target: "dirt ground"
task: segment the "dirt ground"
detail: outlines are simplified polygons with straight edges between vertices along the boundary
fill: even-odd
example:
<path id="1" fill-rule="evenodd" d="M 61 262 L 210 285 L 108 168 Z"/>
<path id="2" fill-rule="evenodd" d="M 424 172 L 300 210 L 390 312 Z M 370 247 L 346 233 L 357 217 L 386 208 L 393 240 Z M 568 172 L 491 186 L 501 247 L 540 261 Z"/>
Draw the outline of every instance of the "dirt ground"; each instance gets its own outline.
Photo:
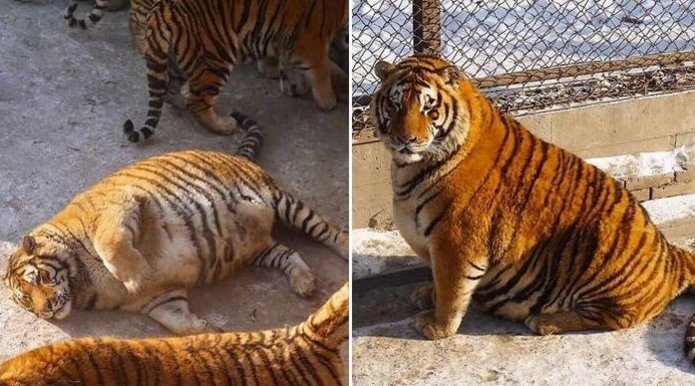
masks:
<path id="1" fill-rule="evenodd" d="M 124 120 L 131 118 L 137 125 L 143 123 L 147 107 L 145 65 L 130 42 L 126 12 L 108 13 L 99 25 L 89 31 L 69 30 L 61 15 L 68 1 L 29 0 L 16 1 L 7 0 L 0 14 L 0 272 L 5 273 L 8 253 L 25 232 L 47 220 L 77 193 L 124 165 L 167 151 L 190 149 L 234 151 L 238 139 L 215 135 L 197 124 L 189 113 L 165 107 L 159 129 L 149 144 L 135 147 L 125 141 L 121 131 Z M 246 65 L 234 70 L 229 86 L 217 101 L 221 112 L 242 111 L 260 123 L 265 138 L 258 162 L 268 170 L 290 191 L 343 228 L 348 227 L 348 106 L 344 103 L 328 113 L 318 111 L 311 99 L 291 99 L 280 94 L 278 81 L 259 79 L 254 66 Z M 285 277 L 279 272 L 250 268 L 219 284 L 191 292 L 192 311 L 229 331 L 242 331 L 277 327 L 301 321 L 347 279 L 348 264 L 325 248 L 302 236 L 281 231 L 280 239 L 300 252 L 316 273 L 319 291 L 307 301 L 293 294 Z M 146 316 L 116 312 L 76 312 L 62 322 L 44 321 L 21 309 L 9 299 L 7 288 L 0 287 L 0 361 L 31 348 L 70 337 L 101 335 L 136 337 L 168 335 L 166 331 Z"/>

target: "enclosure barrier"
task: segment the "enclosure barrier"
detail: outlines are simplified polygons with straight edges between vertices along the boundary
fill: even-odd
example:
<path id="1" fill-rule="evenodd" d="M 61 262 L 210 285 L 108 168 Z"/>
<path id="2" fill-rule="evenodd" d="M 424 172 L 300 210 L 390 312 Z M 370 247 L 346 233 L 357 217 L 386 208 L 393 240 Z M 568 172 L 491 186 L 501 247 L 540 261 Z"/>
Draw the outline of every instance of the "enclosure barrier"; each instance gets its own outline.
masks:
<path id="1" fill-rule="evenodd" d="M 359 130 L 369 126 L 364 113 L 378 82 L 373 74 L 373 66 L 379 60 L 396 61 L 416 53 L 441 55 L 455 63 L 496 102 L 500 109 L 522 115 L 528 112 L 565 107 L 599 100 L 631 98 L 640 95 L 695 89 L 695 2 L 684 0 L 641 1 L 635 0 L 597 1 L 447 0 L 356 0 L 353 10 L 353 105 L 354 129 Z"/>

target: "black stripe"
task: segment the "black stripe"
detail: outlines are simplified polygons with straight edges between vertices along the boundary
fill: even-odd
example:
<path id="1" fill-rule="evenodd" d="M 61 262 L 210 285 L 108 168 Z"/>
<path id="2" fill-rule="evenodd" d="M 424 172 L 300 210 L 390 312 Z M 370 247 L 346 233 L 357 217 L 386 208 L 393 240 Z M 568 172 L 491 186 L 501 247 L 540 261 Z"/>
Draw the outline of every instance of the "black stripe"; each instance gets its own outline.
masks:
<path id="1" fill-rule="evenodd" d="M 433 230 L 436 225 L 442 220 L 444 216 L 448 211 L 454 200 L 450 200 L 444 207 L 444 208 L 428 225 L 425 229 L 423 233 L 425 237 L 428 237 Z"/>

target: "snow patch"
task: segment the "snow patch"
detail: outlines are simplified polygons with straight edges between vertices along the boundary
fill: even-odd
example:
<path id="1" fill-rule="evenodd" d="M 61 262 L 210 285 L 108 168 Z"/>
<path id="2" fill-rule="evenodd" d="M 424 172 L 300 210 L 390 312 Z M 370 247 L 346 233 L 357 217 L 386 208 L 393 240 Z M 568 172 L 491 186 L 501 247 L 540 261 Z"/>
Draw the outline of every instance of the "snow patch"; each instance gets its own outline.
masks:
<path id="1" fill-rule="evenodd" d="M 412 266 L 420 265 L 423 261 L 412 251 L 398 231 L 377 231 L 370 229 L 355 229 L 351 233 L 353 248 L 353 278 L 357 279 Z"/>

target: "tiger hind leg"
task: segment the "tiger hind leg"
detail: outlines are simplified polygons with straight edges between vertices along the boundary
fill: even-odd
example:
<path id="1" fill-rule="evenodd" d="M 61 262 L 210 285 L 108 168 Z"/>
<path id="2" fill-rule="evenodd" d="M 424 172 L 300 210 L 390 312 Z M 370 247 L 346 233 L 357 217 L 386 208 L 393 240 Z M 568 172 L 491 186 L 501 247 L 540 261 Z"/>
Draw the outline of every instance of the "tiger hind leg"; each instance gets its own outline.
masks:
<path id="1" fill-rule="evenodd" d="M 187 104 L 187 98 L 183 95 L 182 91 L 187 80 L 184 76 L 173 64 L 169 69 L 169 82 L 166 93 L 164 97 L 164 102 L 178 109 L 186 110 Z"/>
<path id="2" fill-rule="evenodd" d="M 342 231 L 329 223 L 319 214 L 301 201 L 295 198 L 287 192 L 280 190 L 274 193 L 272 206 L 276 217 L 285 225 L 292 229 L 300 231 L 304 234 L 322 243 L 331 249 L 347 261 L 349 254 L 349 238 L 347 232 Z"/>
<path id="3" fill-rule="evenodd" d="M 315 279 L 311 270 L 308 266 L 302 259 L 298 252 L 279 243 L 274 243 L 269 247 L 255 257 L 251 262 L 252 265 L 264 267 L 270 267 L 280 269 L 288 277 L 290 284 L 295 292 L 302 297 L 306 297 L 312 294 L 315 288 Z"/>
<path id="4" fill-rule="evenodd" d="M 606 328 L 607 326 L 598 321 L 588 319 L 573 311 L 562 311 L 554 313 L 530 315 L 524 320 L 525 325 L 535 333 L 541 335 L 561 334 L 567 332 L 578 331 L 590 329 L 597 329 Z"/>
<path id="5" fill-rule="evenodd" d="M 142 313 L 146 314 L 172 332 L 178 335 L 189 335 L 203 333 L 210 333 L 223 332 L 220 328 L 190 312 L 189 308 L 187 292 L 184 288 L 165 292 L 151 299 L 141 310 Z"/>
<path id="6" fill-rule="evenodd" d="M 238 127 L 236 120 L 230 116 L 221 116 L 216 113 L 214 109 L 214 102 L 216 98 L 225 86 L 232 68 L 220 66 L 214 67 L 206 64 L 198 66 L 189 80 L 189 92 L 187 98 L 187 104 L 188 108 L 196 117 L 201 124 L 213 132 L 224 135 L 229 135 L 235 132 Z"/>

